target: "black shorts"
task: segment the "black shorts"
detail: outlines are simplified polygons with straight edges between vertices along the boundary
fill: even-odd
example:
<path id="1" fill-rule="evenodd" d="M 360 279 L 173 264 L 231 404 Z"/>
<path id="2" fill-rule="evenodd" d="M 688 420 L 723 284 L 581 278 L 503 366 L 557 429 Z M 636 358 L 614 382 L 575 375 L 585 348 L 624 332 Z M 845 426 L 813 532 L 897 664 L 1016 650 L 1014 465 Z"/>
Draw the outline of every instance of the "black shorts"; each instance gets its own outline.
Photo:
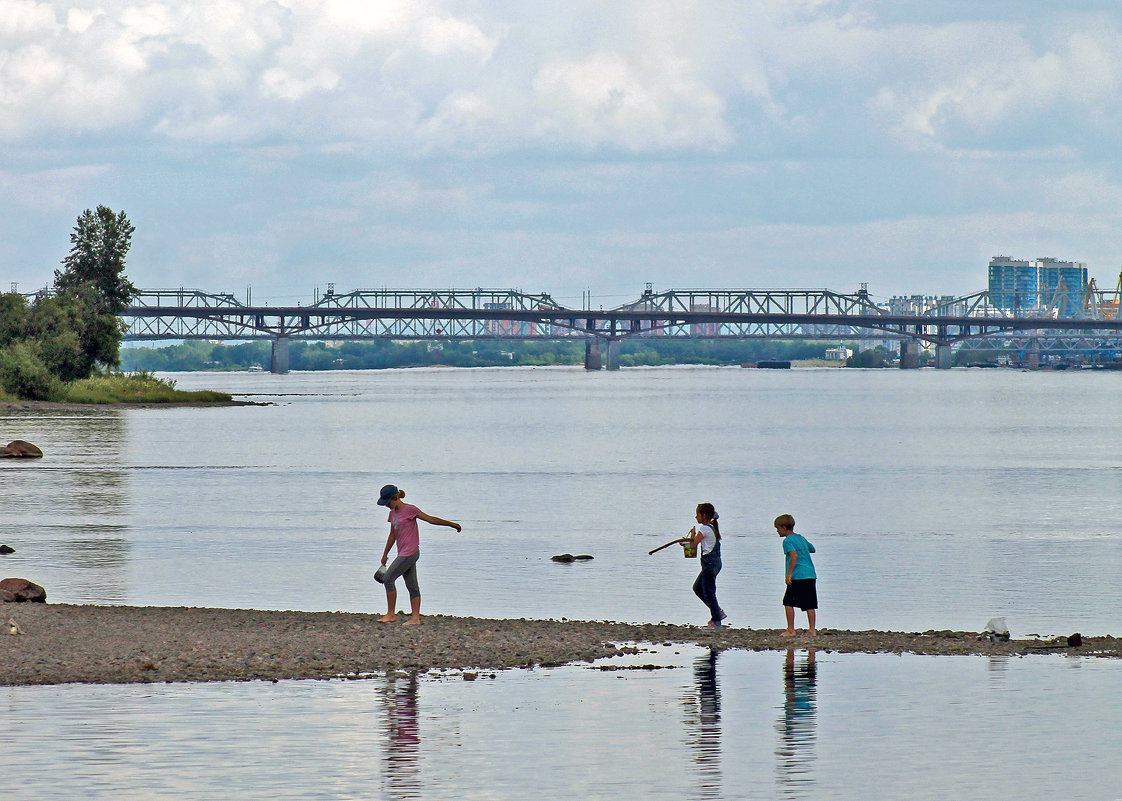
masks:
<path id="1" fill-rule="evenodd" d="M 804 611 L 817 609 L 818 605 L 816 590 L 816 579 L 794 579 L 787 587 L 783 599 L 783 606 L 797 607 Z"/>

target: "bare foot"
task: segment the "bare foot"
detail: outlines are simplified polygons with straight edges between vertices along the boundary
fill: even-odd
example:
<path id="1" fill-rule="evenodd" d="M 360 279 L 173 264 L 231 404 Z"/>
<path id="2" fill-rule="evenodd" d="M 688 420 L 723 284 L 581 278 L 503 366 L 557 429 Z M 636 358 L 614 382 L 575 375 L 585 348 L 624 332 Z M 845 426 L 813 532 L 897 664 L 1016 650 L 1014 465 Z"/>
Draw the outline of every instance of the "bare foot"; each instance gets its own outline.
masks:
<path id="1" fill-rule="evenodd" d="M 811 629 L 807 632 L 809 636 L 816 636 L 817 634 L 817 630 L 815 629 Z"/>
<path id="2" fill-rule="evenodd" d="M 384 615 L 378 619 L 378 622 L 385 623 L 391 623 L 396 621 L 396 615 Z"/>
<path id="3" fill-rule="evenodd" d="M 402 625 L 419 625 L 422 621 L 418 618 L 411 618 L 408 620 Z"/>
<path id="4" fill-rule="evenodd" d="M 797 636 L 797 631 L 791 630 L 783 631 L 780 636 L 785 637 L 793 637 Z"/>

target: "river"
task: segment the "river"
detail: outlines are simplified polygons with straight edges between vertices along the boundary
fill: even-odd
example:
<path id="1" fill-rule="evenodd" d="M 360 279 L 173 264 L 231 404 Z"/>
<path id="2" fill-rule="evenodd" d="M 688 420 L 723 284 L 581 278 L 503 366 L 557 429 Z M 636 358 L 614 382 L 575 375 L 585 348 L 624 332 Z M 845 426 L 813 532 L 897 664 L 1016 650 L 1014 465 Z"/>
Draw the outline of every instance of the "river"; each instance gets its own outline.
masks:
<path id="1" fill-rule="evenodd" d="M 1013 636 L 1118 633 L 1122 589 L 1122 374 L 1106 372 L 763 370 L 676 367 L 593 373 L 571 368 L 426 369 L 292 374 L 174 374 L 181 388 L 215 388 L 268 406 L 0 412 L 0 437 L 31 440 L 47 453 L 41 462 L 0 461 L 5 513 L 3 572 L 42 583 L 52 602 L 380 611 L 385 598 L 371 578 L 386 537 L 385 512 L 374 504 L 381 484 L 396 483 L 422 510 L 464 523 L 464 532 L 422 526 L 421 585 L 425 612 L 463 615 L 704 623 L 708 616 L 689 590 L 697 566 L 674 547 L 649 557 L 646 551 L 686 532 L 700 500 L 717 505 L 724 539 L 719 595 L 733 626 L 781 627 L 782 557 L 771 519 L 787 512 L 817 548 L 821 628 L 980 630 L 991 617 L 1004 616 Z M 611 674 L 574 667 L 502 675 L 473 684 L 434 677 L 345 684 L 10 688 L 1 692 L 12 717 L 40 719 L 29 743 L 69 742 L 61 752 L 8 752 L 25 777 L 20 789 L 51 798 L 50 787 L 156 798 L 155 765 L 183 797 L 211 798 L 210 787 L 245 784 L 239 797 L 519 798 L 538 790 L 560 797 L 616 797 L 643 778 L 647 797 L 863 797 L 873 790 L 861 759 L 893 781 L 897 797 L 979 795 L 1083 773 L 1090 783 L 1065 797 L 1097 798 L 1108 777 L 1093 755 L 1118 752 L 1119 666 L 1074 659 L 1009 660 L 820 655 L 808 669 L 809 654 L 721 654 L 708 674 L 708 656 L 685 650 L 664 657 L 668 669 Z M 412 708 L 421 736 L 396 763 L 395 710 Z M 779 730 L 811 722 L 810 768 Z M 957 769 L 958 779 L 921 794 L 917 779 L 937 767 Z M 1092 730 L 1058 725 L 1065 708 L 1095 708 Z M 721 687 L 719 726 L 705 723 L 713 682 Z M 562 552 L 593 555 L 592 561 L 558 565 L 549 558 Z M 61 784 L 55 765 L 86 766 Z M 723 760 L 699 751 L 709 731 Z M 533 760 L 564 759 L 564 766 L 538 771 Z M 412 764 L 410 778 L 386 766 Z"/>

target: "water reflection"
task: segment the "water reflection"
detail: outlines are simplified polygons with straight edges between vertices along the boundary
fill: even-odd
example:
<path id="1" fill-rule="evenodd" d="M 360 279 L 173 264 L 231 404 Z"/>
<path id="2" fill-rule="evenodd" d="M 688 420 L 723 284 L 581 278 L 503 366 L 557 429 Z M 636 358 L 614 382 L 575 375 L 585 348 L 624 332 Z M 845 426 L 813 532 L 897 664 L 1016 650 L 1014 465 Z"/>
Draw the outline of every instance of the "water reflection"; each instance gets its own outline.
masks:
<path id="1" fill-rule="evenodd" d="M 384 766 L 385 783 L 391 799 L 415 799 L 421 797 L 421 787 L 418 763 L 420 744 L 418 717 L 418 681 L 416 675 L 405 676 L 387 676 L 385 686 L 380 689 L 380 696 L 383 704 L 386 739 Z"/>
<path id="2" fill-rule="evenodd" d="M 808 649 L 801 660 L 796 660 L 796 648 L 788 648 L 784 662 L 784 695 L 783 714 L 775 726 L 779 735 L 776 752 L 778 778 L 785 797 L 799 797 L 813 788 L 812 768 L 815 757 L 816 731 L 816 652 L 814 648 Z"/>
<path id="3" fill-rule="evenodd" d="M 720 696 L 716 668 L 718 651 L 711 649 L 708 654 L 694 661 L 694 673 L 696 689 L 696 700 L 692 694 L 686 700 L 688 715 L 686 720 L 687 732 L 687 742 L 694 755 L 698 780 L 698 798 L 722 798 Z"/>
<path id="4" fill-rule="evenodd" d="M 0 415 L 0 423 L 44 448 L 45 458 L 0 473 L 0 486 L 4 494 L 7 537 L 18 550 L 9 567 L 46 587 L 52 600 L 82 603 L 127 603 L 133 543 L 130 528 L 133 490 L 129 469 L 128 444 L 129 437 L 128 414 L 120 409 L 86 411 L 38 412 L 21 416 Z"/>

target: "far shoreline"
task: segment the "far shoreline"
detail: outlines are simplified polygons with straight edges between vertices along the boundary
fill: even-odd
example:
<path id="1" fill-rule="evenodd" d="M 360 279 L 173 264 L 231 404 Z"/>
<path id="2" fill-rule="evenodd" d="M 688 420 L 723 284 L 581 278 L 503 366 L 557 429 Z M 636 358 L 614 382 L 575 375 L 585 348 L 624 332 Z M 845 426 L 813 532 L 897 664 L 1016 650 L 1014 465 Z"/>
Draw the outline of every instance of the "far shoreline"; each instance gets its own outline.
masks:
<path id="1" fill-rule="evenodd" d="M 782 637 L 779 629 L 730 628 L 714 632 L 686 625 L 556 620 L 494 619 L 425 615 L 420 626 L 403 626 L 404 613 L 392 624 L 378 623 L 376 614 L 181 607 L 147 607 L 6 603 L 0 609 L 0 624 L 12 619 L 22 634 L 0 636 L 0 685 L 14 686 L 83 683 L 109 684 L 300 679 L 364 678 L 397 670 L 415 673 L 440 670 L 491 670 L 584 663 L 629 652 L 644 644 L 692 644 L 719 650 L 781 651 L 812 648 L 826 652 L 1008 657 L 1053 654 L 1122 659 L 1122 639 L 1113 636 L 1085 637 L 1080 647 L 1068 647 L 1066 638 L 992 641 L 974 632 L 938 631 L 912 632 L 820 630 L 817 636 Z"/>
<path id="2" fill-rule="evenodd" d="M 268 406 L 276 404 L 266 402 L 231 400 L 225 401 L 183 401 L 161 402 L 148 401 L 99 403 L 84 403 L 49 401 L 27 400 L 0 401 L 0 411 L 75 411 L 130 408 L 197 408 L 251 406 Z"/>

